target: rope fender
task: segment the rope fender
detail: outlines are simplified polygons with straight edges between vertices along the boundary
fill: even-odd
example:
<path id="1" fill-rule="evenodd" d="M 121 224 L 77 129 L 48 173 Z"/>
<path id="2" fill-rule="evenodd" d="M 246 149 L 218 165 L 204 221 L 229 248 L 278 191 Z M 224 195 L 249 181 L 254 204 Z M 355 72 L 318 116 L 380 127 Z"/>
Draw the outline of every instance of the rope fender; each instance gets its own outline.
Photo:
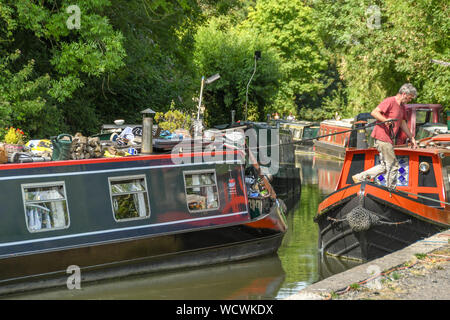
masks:
<path id="1" fill-rule="evenodd" d="M 410 223 L 413 222 L 409 219 L 405 221 L 399 222 L 394 222 L 382 221 L 378 215 L 367 209 L 363 207 L 361 200 L 359 205 L 354 208 L 347 214 L 346 218 L 342 219 L 338 219 L 327 217 L 327 220 L 332 221 L 332 223 L 347 222 L 353 232 L 360 232 L 369 230 L 371 227 L 379 225 L 398 225 L 406 223 Z"/>

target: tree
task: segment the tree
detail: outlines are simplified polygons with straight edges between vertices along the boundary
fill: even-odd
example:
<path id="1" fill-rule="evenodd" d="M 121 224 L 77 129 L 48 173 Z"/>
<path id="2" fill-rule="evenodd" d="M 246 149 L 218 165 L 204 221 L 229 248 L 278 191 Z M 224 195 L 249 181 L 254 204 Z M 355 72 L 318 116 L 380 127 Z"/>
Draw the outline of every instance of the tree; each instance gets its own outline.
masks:
<path id="1" fill-rule="evenodd" d="M 206 108 L 205 121 L 209 127 L 218 124 L 229 123 L 231 118 L 231 110 L 236 110 L 236 119 L 245 119 L 244 111 L 247 85 L 254 70 L 254 57 L 255 51 L 259 50 L 263 52 L 262 59 L 257 62 L 257 70 L 249 88 L 248 119 L 258 121 L 263 120 L 268 112 L 277 91 L 280 74 L 279 70 L 280 62 L 278 55 L 275 50 L 271 49 L 265 37 L 256 37 L 249 31 L 233 27 L 219 17 L 210 19 L 208 24 L 199 28 L 195 38 L 194 61 L 199 70 L 198 84 L 202 75 L 207 77 L 214 74 L 219 73 L 221 78 L 206 87 L 203 93 L 203 100 Z"/>
<path id="2" fill-rule="evenodd" d="M 277 50 L 281 60 L 281 71 L 283 76 L 277 96 L 274 103 L 274 108 L 283 113 L 296 112 L 297 104 L 311 106 L 313 101 L 327 86 L 327 78 L 324 73 L 328 66 L 328 59 L 322 53 L 322 44 L 313 17 L 311 8 L 307 6 L 300 0 L 260 0 L 249 13 L 248 18 L 241 26 L 258 36 L 266 35 L 270 47 Z"/>
<path id="3" fill-rule="evenodd" d="M 403 83 L 410 82 L 416 86 L 419 92 L 417 102 L 428 103 L 440 103 L 447 107 L 449 101 L 449 82 L 450 70 L 441 65 L 431 63 L 431 59 L 448 61 L 450 48 L 448 35 L 450 30 L 448 15 L 448 5 L 438 0 L 417 0 L 398 1 L 390 0 L 376 1 L 342 0 L 336 1 L 318 0 L 313 2 L 320 33 L 331 57 L 335 59 L 340 76 L 345 84 L 345 93 L 348 100 L 347 115 L 370 111 L 386 96 L 394 95 Z"/>
<path id="4" fill-rule="evenodd" d="M 74 93 L 85 85 L 88 79 L 101 77 L 122 68 L 125 54 L 122 44 L 123 40 L 122 34 L 114 30 L 102 12 L 111 2 L 107 0 L 79 0 L 74 7 L 71 1 L 55 1 L 37 2 L 26 0 L 1 0 L 0 5 L 0 34 L 2 38 L 0 45 L 0 51 L 3 56 L 18 50 L 22 53 L 9 63 L 10 75 L 1 79 L 3 88 L 9 87 L 9 95 L 3 95 L 2 105 L 9 115 L 8 121 L 12 124 L 26 129 L 33 136 L 56 134 L 60 128 L 67 128 L 64 119 L 67 114 L 76 113 L 72 110 L 65 109 L 65 102 L 73 97 Z M 34 78 L 35 83 L 40 85 L 34 87 L 33 93 L 37 95 L 33 100 L 20 100 L 25 98 L 18 83 L 13 86 L 7 84 L 8 76 L 31 86 L 30 79 Z M 29 101 L 24 104 L 18 102 Z"/>

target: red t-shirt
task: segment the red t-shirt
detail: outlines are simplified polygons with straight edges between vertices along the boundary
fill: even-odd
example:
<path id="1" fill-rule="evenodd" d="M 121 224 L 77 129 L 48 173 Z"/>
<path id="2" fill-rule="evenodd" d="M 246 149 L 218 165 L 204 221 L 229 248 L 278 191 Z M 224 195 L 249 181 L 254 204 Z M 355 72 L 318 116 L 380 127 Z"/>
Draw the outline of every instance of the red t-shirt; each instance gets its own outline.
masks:
<path id="1" fill-rule="evenodd" d="M 393 97 L 389 97 L 383 100 L 378 106 L 381 112 L 386 118 L 391 119 L 395 119 L 399 120 L 394 122 L 393 133 L 395 138 L 399 130 L 402 120 L 406 120 L 406 113 L 405 108 L 403 104 L 398 104 L 394 95 Z M 390 129 L 384 124 L 379 125 L 375 125 L 371 136 L 375 139 L 394 144 L 390 136 Z M 381 121 L 377 121 L 378 124 Z"/>

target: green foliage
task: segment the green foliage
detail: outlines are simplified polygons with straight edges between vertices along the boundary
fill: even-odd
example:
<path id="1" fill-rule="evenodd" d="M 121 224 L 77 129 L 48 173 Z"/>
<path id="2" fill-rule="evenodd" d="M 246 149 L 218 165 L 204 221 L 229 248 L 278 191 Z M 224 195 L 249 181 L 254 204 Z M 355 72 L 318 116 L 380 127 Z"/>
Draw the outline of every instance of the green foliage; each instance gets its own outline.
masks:
<path id="1" fill-rule="evenodd" d="M 428 256 L 425 254 L 421 253 L 418 253 L 414 254 L 417 259 L 422 260 L 426 258 Z"/>
<path id="2" fill-rule="evenodd" d="M 204 87 L 205 122 L 208 126 L 229 122 L 231 110 L 236 110 L 236 119 L 244 119 L 247 85 L 254 70 L 254 51 L 262 51 L 262 59 L 257 62 L 257 69 L 248 89 L 248 119 L 264 121 L 268 113 L 278 112 L 282 114 L 293 112 L 299 118 L 314 120 L 330 118 L 337 112 L 343 117 L 350 117 L 359 112 L 368 112 L 387 96 L 394 95 L 403 83 L 412 82 L 419 90 L 418 103 L 441 103 L 448 109 L 450 100 L 450 69 L 431 60 L 450 61 L 448 3 L 440 0 L 178 0 L 60 0 L 34 1 L 24 0 L 0 0 L 0 127 L 20 127 L 33 138 L 43 138 L 65 132 L 71 133 L 79 131 L 86 135 L 98 132 L 100 125 L 121 117 L 129 123 L 141 121 L 140 111 L 148 107 L 159 112 L 168 112 L 172 101 L 178 111 L 188 114 L 196 110 L 201 77 L 220 73 L 221 79 Z M 74 18 L 74 11 L 66 11 L 71 4 L 80 8 L 80 28 L 68 28 L 68 21 Z"/>
<path id="3" fill-rule="evenodd" d="M 74 93 L 85 85 L 89 77 L 98 77 L 120 69 L 124 64 L 125 51 L 122 46 L 123 38 L 122 34 L 113 30 L 106 17 L 101 15 L 101 11 L 111 3 L 107 0 L 79 0 L 76 4 L 80 9 L 80 28 L 69 29 L 67 23 L 73 13 L 65 11 L 72 3 L 68 1 L 59 1 L 35 2 L 27 0 L 1 0 L 0 5 L 0 30 L 3 40 L 0 44 L 0 52 L 8 57 L 2 61 L 2 69 L 8 71 L 0 78 L 1 96 L 1 111 L 3 121 L 23 128 L 30 132 L 30 136 L 49 136 L 67 128 L 64 119 L 64 114 L 74 110 L 65 110 L 65 102 L 74 97 Z M 16 52 L 14 59 L 8 52 Z M 7 67 L 6 60 L 10 61 Z"/>
<path id="4" fill-rule="evenodd" d="M 313 10 L 300 0 L 260 0 L 249 14 L 248 20 L 243 23 L 243 27 L 247 28 L 257 35 L 265 35 L 268 39 L 270 48 L 276 49 L 280 53 L 282 78 L 273 109 L 285 114 L 292 112 L 296 113 L 296 104 L 309 105 L 312 97 L 316 96 L 327 87 L 323 77 L 323 72 L 327 69 L 328 63 L 327 58 L 323 56 L 321 40 L 312 14 Z M 309 98 L 303 100 L 301 96 Z"/>
<path id="5" fill-rule="evenodd" d="M 341 79 L 345 82 L 348 101 L 347 112 L 353 114 L 370 111 L 385 97 L 396 93 L 403 83 L 410 82 L 417 87 L 419 94 L 418 103 L 440 103 L 447 107 L 449 100 L 449 68 L 431 63 L 431 59 L 448 61 L 450 48 L 448 35 L 450 30 L 448 15 L 448 5 L 439 0 L 396 1 L 392 0 L 368 1 L 351 0 L 341 1 L 318 0 L 313 2 L 320 33 L 329 51 L 329 55 L 335 59 Z"/>
<path id="6" fill-rule="evenodd" d="M 21 56 L 21 52 L 18 50 L 0 58 L 0 127 L 10 126 L 14 126 L 23 128 L 27 118 L 40 119 L 43 113 L 46 101 L 39 95 L 49 84 L 49 79 L 48 75 L 37 77 L 33 74 L 35 61 L 31 60 L 24 65 L 19 64 L 18 61 Z"/>
<path id="7" fill-rule="evenodd" d="M 230 122 L 231 116 L 231 110 L 236 110 L 236 119 L 244 119 L 247 85 L 254 70 L 255 63 L 254 58 L 254 52 L 258 50 L 263 52 L 262 60 L 257 61 L 257 70 L 249 87 L 248 98 L 248 120 L 263 120 L 276 94 L 279 80 L 281 75 L 279 71 L 280 61 L 277 52 L 269 46 L 267 39 L 262 36 L 256 37 L 250 30 L 240 29 L 229 25 L 227 21 L 220 18 L 212 18 L 208 24 L 199 28 L 195 40 L 194 60 L 200 74 L 206 77 L 218 73 L 222 77 L 211 84 L 205 86 L 203 94 L 203 101 L 206 108 L 205 121 L 208 126 Z"/>
<path id="8" fill-rule="evenodd" d="M 162 112 L 156 112 L 155 119 L 159 127 L 163 130 L 167 130 L 173 133 L 177 129 L 184 129 L 189 131 L 192 125 L 192 120 L 190 116 L 180 111 L 175 109 L 175 104 L 172 102 L 170 110 L 164 113 Z"/>

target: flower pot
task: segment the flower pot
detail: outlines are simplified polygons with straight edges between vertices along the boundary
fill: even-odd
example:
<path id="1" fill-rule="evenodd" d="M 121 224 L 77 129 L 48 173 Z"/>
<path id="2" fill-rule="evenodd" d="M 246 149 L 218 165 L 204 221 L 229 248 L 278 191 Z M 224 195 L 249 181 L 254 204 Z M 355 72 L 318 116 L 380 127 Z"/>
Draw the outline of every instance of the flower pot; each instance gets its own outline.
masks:
<path id="1" fill-rule="evenodd" d="M 20 144 L 4 144 L 5 149 L 8 154 L 8 155 L 12 155 L 14 153 L 18 152 L 22 152 L 24 148 L 24 145 Z"/>

